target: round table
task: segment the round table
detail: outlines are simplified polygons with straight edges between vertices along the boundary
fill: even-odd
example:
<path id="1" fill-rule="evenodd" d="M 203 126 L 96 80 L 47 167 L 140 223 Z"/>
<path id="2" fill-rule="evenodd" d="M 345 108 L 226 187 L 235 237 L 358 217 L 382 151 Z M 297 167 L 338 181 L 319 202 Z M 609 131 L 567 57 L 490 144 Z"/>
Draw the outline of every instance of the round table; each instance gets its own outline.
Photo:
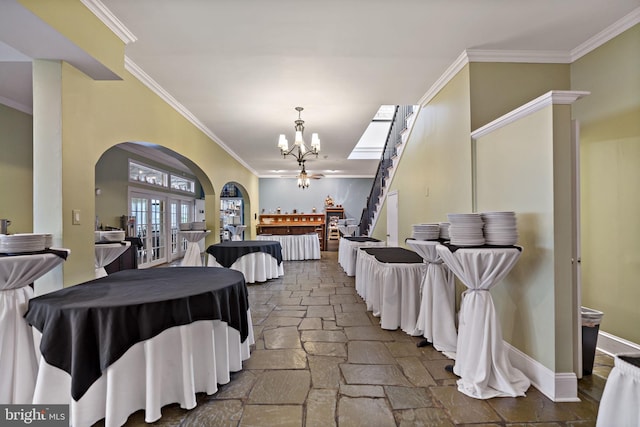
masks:
<path id="1" fill-rule="evenodd" d="M 512 366 L 504 347 L 500 324 L 489 290 L 500 282 L 512 269 L 520 257 L 522 248 L 518 247 L 498 248 L 494 247 L 460 248 L 439 244 L 436 248 L 438 254 L 449 268 L 462 282 L 468 289 L 464 292 L 460 306 L 456 360 L 453 370 L 460 378 L 458 382 L 458 390 L 471 397 L 482 399 L 497 397 L 510 397 L 523 396 L 530 385 L 529 379 L 519 370 Z"/>
<path id="2" fill-rule="evenodd" d="M 232 241 L 238 241 L 243 240 L 242 238 L 242 234 L 246 228 L 246 225 L 228 225 L 227 224 L 226 229 L 230 232 Z"/>
<path id="3" fill-rule="evenodd" d="M 207 266 L 212 267 L 223 267 L 242 272 L 245 278 L 246 283 L 264 282 L 270 279 L 279 277 L 284 275 L 283 258 L 281 244 L 276 241 L 254 240 L 246 241 L 227 241 L 209 246 L 206 251 L 209 255 L 208 257 Z"/>
<path id="4" fill-rule="evenodd" d="M 121 241 L 123 242 L 101 243 L 95 243 L 95 277 L 98 278 L 106 276 L 108 275 L 104 267 L 114 261 L 131 246 L 131 242 L 127 241 Z"/>
<path id="5" fill-rule="evenodd" d="M 186 239 L 188 243 L 184 256 L 181 262 L 181 266 L 202 266 L 202 261 L 200 249 L 198 242 L 205 238 L 210 232 L 209 230 L 203 230 L 201 231 L 179 231 L 179 235 Z"/>
<path id="6" fill-rule="evenodd" d="M 424 336 L 428 342 L 432 343 L 435 349 L 454 359 L 457 345 L 457 334 L 455 322 L 455 289 L 454 276 L 438 254 L 436 248 L 440 243 L 436 241 L 431 241 L 407 239 L 405 243 L 423 258 L 426 267 L 421 287 L 421 303 L 415 332 Z"/>
<path id="7" fill-rule="evenodd" d="M 48 250 L 37 254 L 4 256 L 0 254 L 0 340 L 2 347 L 12 351 L 0 351 L 0 402 L 4 404 L 31 404 L 38 368 L 37 356 L 35 351 L 32 330 L 23 317 L 27 310 L 29 301 L 33 297 L 34 292 L 30 284 L 64 262 L 70 251 L 67 249 Z"/>

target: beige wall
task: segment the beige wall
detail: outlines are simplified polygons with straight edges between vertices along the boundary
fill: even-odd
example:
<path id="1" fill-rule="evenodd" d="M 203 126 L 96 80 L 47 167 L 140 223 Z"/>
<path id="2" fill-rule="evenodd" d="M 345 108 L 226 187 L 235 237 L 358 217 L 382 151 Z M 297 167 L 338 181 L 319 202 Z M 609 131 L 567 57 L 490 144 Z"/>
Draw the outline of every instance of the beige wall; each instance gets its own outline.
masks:
<path id="1" fill-rule="evenodd" d="M 398 211 L 399 231 L 398 242 L 402 247 L 406 238 L 411 236 L 412 224 L 445 221 L 447 212 L 467 212 L 471 210 L 471 150 L 470 137 L 469 78 L 468 67 L 464 67 L 419 113 L 410 136 L 404 147 L 400 163 L 389 187 L 389 191 L 397 190 L 399 204 Z M 386 215 L 377 221 L 373 236 L 386 240 Z"/>
<path id="2" fill-rule="evenodd" d="M 496 63 L 470 63 L 471 129 L 475 130 L 520 106 L 551 90 L 570 90 L 569 64 Z"/>
<path id="3" fill-rule="evenodd" d="M 13 109 L 0 104 L 0 218 L 11 220 L 12 224 L 7 230 L 11 233 L 27 233 L 33 231 L 33 181 L 32 172 L 33 152 L 32 119 L 30 115 Z"/>
<path id="4" fill-rule="evenodd" d="M 604 312 L 601 330 L 635 343 L 640 343 L 640 310 L 637 305 L 640 299 L 640 212 L 640 101 L 640 24 L 636 26 L 576 61 L 571 68 L 572 89 L 590 91 L 591 95 L 575 105 L 573 115 L 581 124 L 580 142 L 581 156 L 582 282 L 582 300 L 584 305 Z"/>

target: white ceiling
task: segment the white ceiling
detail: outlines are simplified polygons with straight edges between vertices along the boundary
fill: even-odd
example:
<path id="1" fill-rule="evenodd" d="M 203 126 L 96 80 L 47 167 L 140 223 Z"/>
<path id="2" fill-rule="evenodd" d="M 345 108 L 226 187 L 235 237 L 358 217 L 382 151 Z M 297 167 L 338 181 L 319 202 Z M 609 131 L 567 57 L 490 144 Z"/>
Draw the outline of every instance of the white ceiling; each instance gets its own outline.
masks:
<path id="1" fill-rule="evenodd" d="M 589 40 L 631 13 L 638 15 L 640 0 L 540 0 L 326 0 L 313 2 L 296 0 L 102 0 L 102 4 L 136 37 L 126 48 L 129 69 L 140 69 L 260 176 L 281 176 L 284 169 L 293 173 L 297 166 L 293 158 L 282 159 L 276 146 L 278 135 L 284 133 L 292 140 L 296 106 L 303 106 L 307 140 L 312 132 L 318 132 L 323 143 L 320 158 L 307 161 L 308 172 L 330 175 L 329 170 L 340 176 L 374 176 L 377 161 L 346 159 L 381 104 L 416 104 L 446 70 L 465 50 L 516 51 L 522 55 L 553 56 L 568 58 Z M 9 76 L 25 79 L 24 65 L 0 63 L 0 102 L 12 102 L 30 108 L 30 92 L 24 87 L 24 97 L 16 93 L 18 85 L 9 82 Z M 50 43 L 41 36 L 38 52 L 29 52 L 15 34 L 20 28 L 2 30 L 3 22 L 0 18 L 0 41 L 30 57 L 43 52 L 42 43 Z M 0 43 L 0 61 L 16 61 L 5 54 Z M 38 32 L 23 33 L 20 38 L 38 37 Z M 16 0 L 0 0 L 0 10 Z M 93 65 L 93 75 L 106 74 Z"/>

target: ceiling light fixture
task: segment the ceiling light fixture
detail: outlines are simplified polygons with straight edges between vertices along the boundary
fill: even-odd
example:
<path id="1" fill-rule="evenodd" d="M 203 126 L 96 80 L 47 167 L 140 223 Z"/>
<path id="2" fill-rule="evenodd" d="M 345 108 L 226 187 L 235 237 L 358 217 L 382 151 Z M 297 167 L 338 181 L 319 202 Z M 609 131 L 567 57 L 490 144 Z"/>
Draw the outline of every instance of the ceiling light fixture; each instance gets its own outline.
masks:
<path id="1" fill-rule="evenodd" d="M 298 165 L 303 167 L 301 174 L 307 174 L 304 170 L 304 162 L 307 157 L 313 155 L 317 158 L 320 151 L 320 140 L 317 133 L 313 133 L 310 148 L 306 145 L 303 138 L 304 126 L 304 122 L 301 118 L 301 111 L 303 111 L 303 107 L 295 107 L 295 110 L 298 111 L 299 118 L 294 121 L 295 137 L 293 146 L 289 149 L 288 141 L 283 133 L 279 136 L 278 147 L 281 151 L 283 157 L 290 155 L 297 159 Z"/>
<path id="2" fill-rule="evenodd" d="M 298 187 L 303 189 L 308 188 L 310 184 L 310 180 L 308 176 L 304 166 L 304 162 L 303 162 L 301 171 L 297 178 L 297 181 Z"/>

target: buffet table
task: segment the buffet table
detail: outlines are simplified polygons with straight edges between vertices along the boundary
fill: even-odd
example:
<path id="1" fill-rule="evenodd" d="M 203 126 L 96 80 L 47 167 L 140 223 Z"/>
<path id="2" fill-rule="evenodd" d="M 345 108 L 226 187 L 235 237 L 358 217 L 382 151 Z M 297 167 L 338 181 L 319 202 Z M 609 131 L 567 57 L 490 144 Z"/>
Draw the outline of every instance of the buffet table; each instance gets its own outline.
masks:
<path id="1" fill-rule="evenodd" d="M 503 279 L 512 269 L 520 257 L 522 248 L 513 246 L 509 247 L 472 247 L 461 248 L 453 246 L 438 245 L 436 249 L 439 256 L 468 289 L 463 294 L 459 314 L 459 321 L 456 360 L 453 370 L 460 378 L 458 382 L 458 390 L 467 395 L 475 398 L 484 399 L 495 397 L 510 397 L 523 396 L 530 385 L 529 379 L 511 364 L 504 346 L 500 324 L 489 290 Z"/>
<path id="2" fill-rule="evenodd" d="M 130 241 L 122 241 L 120 242 L 110 242 L 106 243 L 100 242 L 95 242 L 95 277 L 100 278 L 108 275 L 104 267 L 116 260 L 121 255 L 130 247 L 131 243 Z"/>
<path id="3" fill-rule="evenodd" d="M 241 273 L 227 269 L 199 267 L 177 267 L 139 270 L 127 270 L 31 299 L 25 318 L 40 334 L 40 362 L 32 404 L 70 404 L 70 425 L 88 426 L 105 417 L 106 427 L 123 425 L 131 413 L 144 408 L 146 422 L 153 422 L 161 418 L 161 406 L 176 402 L 188 410 L 196 406 L 196 392 L 215 393 L 218 385 L 230 382 L 229 372 L 242 370 L 242 361 L 249 357 L 249 347 L 254 341 L 246 286 Z"/>
<path id="4" fill-rule="evenodd" d="M 263 240 L 276 241 L 280 243 L 282 248 L 282 256 L 284 261 L 299 260 L 313 260 L 321 258 L 320 241 L 317 233 L 310 233 L 312 234 L 288 235 L 276 235 L 262 234 L 257 236 L 257 240 Z"/>
<path id="5" fill-rule="evenodd" d="M 202 261 L 200 247 L 198 243 L 208 235 L 211 231 L 205 230 L 200 231 L 179 231 L 179 235 L 187 240 L 187 247 L 183 258 L 181 262 L 181 266 L 202 266 Z"/>
<path id="6" fill-rule="evenodd" d="M 614 367 L 609 374 L 600 402 L 596 424 L 597 427 L 608 427 L 612 426 L 621 427 L 635 427 L 640 425 L 640 407 L 637 402 L 640 402 L 640 354 L 622 354 L 616 355 L 614 361 Z"/>
<path id="7" fill-rule="evenodd" d="M 338 246 L 338 262 L 344 271 L 349 276 L 356 276 L 356 262 L 358 258 L 358 248 L 366 246 L 386 246 L 386 243 L 377 239 L 361 236 L 363 237 L 342 237 Z"/>
<path id="8" fill-rule="evenodd" d="M 420 310 L 416 325 L 416 334 L 424 336 L 428 342 L 432 343 L 435 349 L 442 352 L 450 358 L 455 359 L 457 343 L 457 334 L 455 322 L 455 288 L 454 277 L 452 273 L 437 253 L 436 247 L 441 243 L 434 241 L 407 239 L 405 243 L 423 258 L 426 267 L 421 287 L 421 299 Z"/>
<path id="9" fill-rule="evenodd" d="M 2 348 L 0 355 L 0 404 L 30 404 L 32 398 L 35 385 L 38 366 L 31 327 L 25 322 L 23 317 L 34 294 L 33 290 L 30 284 L 65 261 L 70 251 L 66 249 L 51 249 L 31 254 L 18 254 L 14 255 L 0 254 L 0 341 Z"/>
<path id="10" fill-rule="evenodd" d="M 208 258 L 207 265 L 211 267 L 223 267 L 233 269 L 242 272 L 247 283 L 264 282 L 270 279 L 279 277 L 284 275 L 282 250 L 279 242 L 273 241 L 258 240 L 256 241 L 238 241 L 224 242 L 212 245 L 207 248 Z"/>
<path id="11" fill-rule="evenodd" d="M 414 252 L 403 248 L 395 247 L 360 247 L 358 251 L 355 282 L 356 290 L 365 301 L 368 309 L 374 316 L 380 317 L 382 329 L 394 330 L 398 328 L 409 334 L 414 334 L 415 328 L 420 306 L 419 292 L 424 270 L 424 266 L 422 258 Z"/>

